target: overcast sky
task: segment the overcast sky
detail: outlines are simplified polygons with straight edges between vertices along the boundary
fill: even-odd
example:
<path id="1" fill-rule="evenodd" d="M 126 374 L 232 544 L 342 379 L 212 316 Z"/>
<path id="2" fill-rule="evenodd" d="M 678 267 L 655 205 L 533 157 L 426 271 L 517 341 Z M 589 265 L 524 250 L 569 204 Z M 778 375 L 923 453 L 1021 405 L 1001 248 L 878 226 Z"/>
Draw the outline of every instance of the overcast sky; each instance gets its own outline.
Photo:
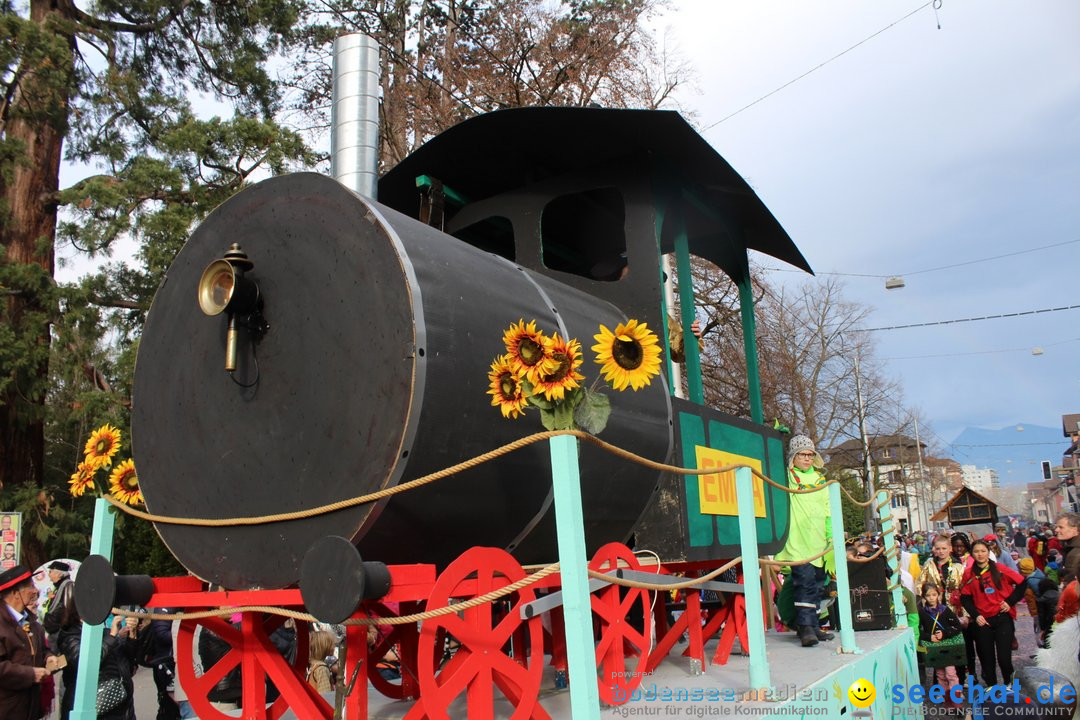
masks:
<path id="1" fill-rule="evenodd" d="M 698 91 L 680 97 L 711 144 L 751 183 L 817 271 L 905 275 L 906 288 L 886 292 L 883 279 L 845 278 L 848 298 L 873 306 L 872 327 L 962 318 L 1080 304 L 1080 1 L 1038 0 L 1026 4 L 999 0 L 945 0 L 939 11 L 916 0 L 879 0 L 812 2 L 679 0 L 660 24 L 668 26 L 668 40 L 696 67 Z M 1038 316 L 876 333 L 883 359 L 946 354 L 952 357 L 888 360 L 888 370 L 903 383 L 906 403 L 919 407 L 941 437 L 951 441 L 967 426 L 996 428 L 1023 423 L 1056 426 L 1064 412 L 1080 412 L 1080 309 Z M 1072 240 L 1067 246 L 920 275 L 913 272 Z M 723 119 L 864 40 L 863 44 L 729 119 Z M 797 281 L 792 273 L 771 273 L 776 282 Z M 1045 355 L 1031 356 L 1033 346 L 1043 346 Z"/>

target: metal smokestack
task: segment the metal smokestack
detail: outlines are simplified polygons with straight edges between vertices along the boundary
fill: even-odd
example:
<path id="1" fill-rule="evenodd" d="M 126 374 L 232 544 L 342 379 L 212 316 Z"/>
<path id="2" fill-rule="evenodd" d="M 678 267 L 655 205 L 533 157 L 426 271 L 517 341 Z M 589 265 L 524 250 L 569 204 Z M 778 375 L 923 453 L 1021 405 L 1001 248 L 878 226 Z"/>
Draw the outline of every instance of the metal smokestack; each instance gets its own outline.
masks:
<path id="1" fill-rule="evenodd" d="M 379 54 L 377 45 L 371 37 L 358 33 L 342 35 L 334 40 L 333 57 L 331 168 L 332 176 L 347 187 L 358 193 L 371 198 L 376 198 L 377 181 L 379 129 L 378 122 L 379 100 Z"/>

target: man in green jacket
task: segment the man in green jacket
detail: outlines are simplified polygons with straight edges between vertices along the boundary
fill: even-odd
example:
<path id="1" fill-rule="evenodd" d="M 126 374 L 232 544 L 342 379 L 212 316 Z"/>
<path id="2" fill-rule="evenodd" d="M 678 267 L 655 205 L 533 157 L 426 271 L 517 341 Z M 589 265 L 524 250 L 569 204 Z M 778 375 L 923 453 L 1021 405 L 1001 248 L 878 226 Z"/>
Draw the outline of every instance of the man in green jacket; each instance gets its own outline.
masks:
<path id="1" fill-rule="evenodd" d="M 814 493 L 790 494 L 790 520 L 787 544 L 775 558 L 782 561 L 801 560 L 819 555 L 831 545 L 831 530 L 828 490 L 820 490 Z M 830 556 L 826 555 L 812 560 L 808 563 L 793 566 L 788 582 L 792 583 L 798 637 L 804 647 L 814 646 L 821 640 L 831 640 L 834 635 L 821 630 L 819 620 L 819 605 L 826 583 L 825 565 Z M 827 481 L 823 471 L 824 462 L 816 450 L 813 441 L 805 435 L 796 435 L 790 439 L 788 461 L 788 484 L 791 489 L 806 490 L 824 485 Z"/>

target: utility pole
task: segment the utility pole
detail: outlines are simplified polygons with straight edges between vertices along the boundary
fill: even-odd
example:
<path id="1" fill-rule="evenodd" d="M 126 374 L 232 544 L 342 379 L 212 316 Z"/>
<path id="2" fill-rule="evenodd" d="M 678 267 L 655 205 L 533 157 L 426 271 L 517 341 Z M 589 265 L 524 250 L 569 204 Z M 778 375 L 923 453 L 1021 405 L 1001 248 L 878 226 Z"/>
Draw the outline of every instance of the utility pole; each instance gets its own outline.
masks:
<path id="1" fill-rule="evenodd" d="M 930 523 L 929 518 L 930 514 L 925 506 L 930 503 L 926 500 L 925 482 L 925 478 L 918 423 L 917 416 L 913 413 L 914 428 L 918 461 L 919 481 L 917 497 L 921 497 L 920 504 L 924 519 L 923 530 L 928 532 Z"/>
<path id="2" fill-rule="evenodd" d="M 859 426 L 863 448 L 864 482 L 868 499 L 876 498 L 876 490 L 872 470 L 869 438 L 866 429 L 866 413 L 861 384 L 860 355 L 858 347 L 855 348 L 854 365 Z M 877 513 L 872 502 L 865 509 L 864 520 L 868 532 L 873 532 L 877 530 Z"/>

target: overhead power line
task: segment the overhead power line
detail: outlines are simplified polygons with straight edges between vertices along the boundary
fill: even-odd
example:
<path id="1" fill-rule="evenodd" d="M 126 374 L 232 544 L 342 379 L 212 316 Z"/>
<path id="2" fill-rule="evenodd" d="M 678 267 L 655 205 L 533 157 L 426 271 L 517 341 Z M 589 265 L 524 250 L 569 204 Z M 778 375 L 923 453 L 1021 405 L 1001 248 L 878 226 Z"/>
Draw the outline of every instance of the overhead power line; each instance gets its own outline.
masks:
<path id="1" fill-rule="evenodd" d="M 954 447 L 966 447 L 970 448 L 983 447 L 1015 447 L 1024 446 L 1067 445 L 1066 442 L 1056 442 L 1039 442 L 1017 443 L 1001 443 L 979 444 L 955 444 Z"/>
<path id="2" fill-rule="evenodd" d="M 1024 347 L 1022 348 L 1012 348 L 992 350 L 977 351 L 923 355 L 915 356 L 905 356 L 888 358 L 884 358 L 885 361 L 940 358 L 1004 353 L 1019 352 L 1031 353 L 1033 347 Z M 1080 338 L 1076 338 L 1042 345 L 1043 348 L 1055 346 L 1073 342 L 1080 341 Z"/>
<path id="3" fill-rule="evenodd" d="M 888 274 L 841 272 L 818 272 L 817 275 L 885 279 L 895 276 L 910 276 L 934 272 L 996 260 L 1064 246 L 1073 244 L 1080 243 L 1080 238 L 1003 254 L 970 260 L 946 265 L 908 272 L 896 272 Z M 800 269 L 773 267 L 764 267 L 765 270 L 784 272 L 805 272 Z"/>
<path id="4" fill-rule="evenodd" d="M 790 81 L 784 84 L 763 96 L 717 121 L 701 129 L 702 134 L 781 91 L 853 50 L 924 9 L 932 5 L 931 1 L 914 10 L 885 27 L 821 63 Z"/>
<path id="5" fill-rule="evenodd" d="M 871 328 L 867 328 L 864 332 L 874 332 L 913 328 L 965 323 L 1004 318 L 1025 316 L 1077 309 L 1080 305 L 1067 306 L 1001 314 L 967 318 L 890 326 Z"/>

